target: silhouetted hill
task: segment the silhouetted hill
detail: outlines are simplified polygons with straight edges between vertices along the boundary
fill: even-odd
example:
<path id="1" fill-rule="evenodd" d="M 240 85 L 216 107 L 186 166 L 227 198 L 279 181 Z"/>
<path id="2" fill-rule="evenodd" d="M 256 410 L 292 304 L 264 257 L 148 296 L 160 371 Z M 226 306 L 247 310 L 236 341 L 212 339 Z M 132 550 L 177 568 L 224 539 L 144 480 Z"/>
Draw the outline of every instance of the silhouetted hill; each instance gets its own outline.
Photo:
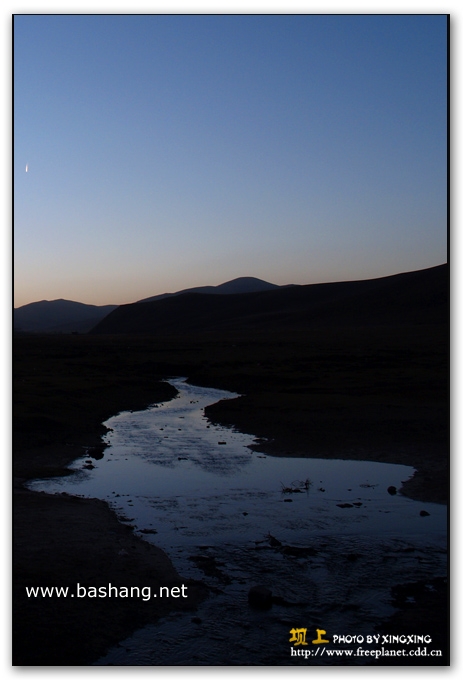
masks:
<path id="1" fill-rule="evenodd" d="M 241 277 L 216 286 L 204 286 L 186 289 L 172 293 L 166 293 L 143 299 L 137 302 L 151 302 L 188 293 L 215 294 L 225 295 L 242 293 L 261 292 L 267 290 L 273 290 L 279 288 L 280 286 L 259 279 L 254 277 Z"/>
<path id="2" fill-rule="evenodd" d="M 28 304 L 14 309 L 14 331 L 35 332 L 87 332 L 118 306 L 114 305 L 97 306 L 60 299 L 51 301 L 44 300 Z"/>
<path id="3" fill-rule="evenodd" d="M 339 326 L 399 325 L 444 323 L 448 316 L 448 265 L 441 265 L 429 269 L 365 281 L 345 282 L 301 286 L 279 287 L 273 290 L 243 294 L 213 295 L 190 292 L 153 301 L 120 306 L 100 322 L 91 332 L 111 334 L 123 333 L 180 336 L 187 334 L 220 333 L 272 332 L 299 331 L 316 327 Z"/>

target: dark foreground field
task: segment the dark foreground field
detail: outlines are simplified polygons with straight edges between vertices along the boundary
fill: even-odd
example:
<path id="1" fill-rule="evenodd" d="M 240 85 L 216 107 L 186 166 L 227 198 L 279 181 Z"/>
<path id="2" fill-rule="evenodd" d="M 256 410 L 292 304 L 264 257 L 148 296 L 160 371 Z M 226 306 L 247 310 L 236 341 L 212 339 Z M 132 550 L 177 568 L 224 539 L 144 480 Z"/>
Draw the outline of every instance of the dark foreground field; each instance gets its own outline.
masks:
<path id="1" fill-rule="evenodd" d="M 313 329 L 308 333 L 236 336 L 157 339 L 151 336 L 95 335 L 16 336 L 14 340 L 14 577 L 14 665 L 86 665 L 97 659 L 108 647 L 148 621 L 154 621 L 173 607 L 185 608 L 184 602 L 165 600 L 162 607 L 153 609 L 152 603 L 125 604 L 123 600 L 83 600 L 79 602 L 27 600 L 24 587 L 103 583 L 168 585 L 183 583 L 165 554 L 134 536 L 126 526 L 121 526 L 103 502 L 28 492 L 22 484 L 29 479 L 64 474 L 65 466 L 91 446 L 97 445 L 104 430 L 100 423 L 121 410 L 138 409 L 173 396 L 173 388 L 159 380 L 172 375 L 188 376 L 191 382 L 240 392 L 244 396 L 208 408 L 210 420 L 233 425 L 244 431 L 272 440 L 264 449 L 272 455 L 364 459 L 413 465 L 418 473 L 401 491 L 416 499 L 446 503 L 448 490 L 448 341 L 446 324 L 391 327 Z M 446 594 L 441 592 L 438 604 L 431 604 L 436 628 L 446 631 Z M 191 583 L 188 605 L 192 610 L 208 594 L 203 586 Z M 416 623 L 408 610 L 402 623 L 417 633 Z M 427 609 L 421 609 L 417 598 L 418 619 L 422 619 Z"/>

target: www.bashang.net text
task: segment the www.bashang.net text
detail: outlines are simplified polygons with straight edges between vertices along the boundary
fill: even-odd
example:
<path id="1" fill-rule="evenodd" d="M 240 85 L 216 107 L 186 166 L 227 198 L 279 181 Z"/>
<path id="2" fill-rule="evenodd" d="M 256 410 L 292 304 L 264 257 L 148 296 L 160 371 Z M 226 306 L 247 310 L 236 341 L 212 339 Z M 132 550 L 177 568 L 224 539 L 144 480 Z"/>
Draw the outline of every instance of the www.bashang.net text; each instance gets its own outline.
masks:
<path id="1" fill-rule="evenodd" d="M 154 598 L 188 598 L 187 590 L 188 588 L 185 584 L 169 587 L 160 585 L 157 589 L 150 586 L 117 586 L 110 583 L 102 586 L 85 586 L 78 583 L 74 588 L 67 586 L 26 586 L 26 593 L 28 598 L 76 598 L 80 599 L 85 598 L 138 598 L 144 601 L 148 601 Z"/>

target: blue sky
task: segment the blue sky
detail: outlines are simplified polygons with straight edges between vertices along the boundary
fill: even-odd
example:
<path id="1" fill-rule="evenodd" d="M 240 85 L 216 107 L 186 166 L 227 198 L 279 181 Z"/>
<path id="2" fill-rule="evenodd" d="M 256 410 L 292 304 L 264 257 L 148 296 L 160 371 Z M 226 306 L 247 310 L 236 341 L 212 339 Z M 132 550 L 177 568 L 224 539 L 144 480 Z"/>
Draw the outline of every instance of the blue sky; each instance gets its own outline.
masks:
<path id="1" fill-rule="evenodd" d="M 434 266 L 447 260 L 447 18 L 442 15 L 298 15 L 251 16 L 17 15 L 14 20 L 14 266 L 15 306 L 42 299 L 64 298 L 95 304 L 120 304 L 191 286 L 214 285 L 239 276 L 255 276 L 279 284 L 364 279 Z"/>

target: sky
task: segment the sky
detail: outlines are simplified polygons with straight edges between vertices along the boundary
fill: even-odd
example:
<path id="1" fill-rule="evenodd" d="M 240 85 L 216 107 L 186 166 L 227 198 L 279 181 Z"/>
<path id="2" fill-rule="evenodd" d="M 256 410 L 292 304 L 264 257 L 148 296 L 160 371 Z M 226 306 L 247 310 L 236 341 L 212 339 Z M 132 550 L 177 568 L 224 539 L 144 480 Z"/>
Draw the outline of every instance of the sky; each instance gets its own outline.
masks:
<path id="1" fill-rule="evenodd" d="M 154 295 L 200 285 L 215 285 L 240 276 L 253 276 L 278 284 L 300 284 L 372 278 L 434 266 L 447 261 L 447 16 L 433 14 L 217 15 L 19 15 L 14 16 L 13 113 L 14 306 L 61 298 L 93 304 L 124 304 Z"/>

